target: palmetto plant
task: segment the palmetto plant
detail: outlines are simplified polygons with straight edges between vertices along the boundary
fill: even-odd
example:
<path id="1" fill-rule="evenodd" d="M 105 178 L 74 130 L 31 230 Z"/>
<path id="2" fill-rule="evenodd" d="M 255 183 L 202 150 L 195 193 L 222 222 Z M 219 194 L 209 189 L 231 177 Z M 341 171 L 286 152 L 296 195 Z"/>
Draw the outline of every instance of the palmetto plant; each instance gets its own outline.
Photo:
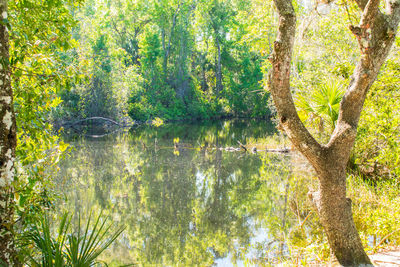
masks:
<path id="1" fill-rule="evenodd" d="M 39 251 L 40 256 L 39 259 L 35 259 L 34 257 L 30 256 L 30 260 L 33 266 L 40 266 L 47 267 L 58 266 L 56 267 L 66 266 L 65 258 L 65 254 L 63 250 L 64 246 L 67 236 L 67 231 L 69 227 L 70 221 L 68 217 L 66 213 L 62 218 L 57 232 L 57 238 L 52 238 L 48 217 L 44 215 L 39 222 L 35 224 L 25 237 L 27 242 L 32 241 L 34 245 Z"/>
<path id="2" fill-rule="evenodd" d="M 90 214 L 88 219 L 84 226 L 84 231 L 81 230 L 81 224 L 80 215 L 78 220 L 77 231 L 70 231 L 71 217 L 67 213 L 62 216 L 56 237 L 51 236 L 51 227 L 49 221 L 48 216 L 44 215 L 40 221 L 33 226 L 31 231 L 25 236 L 26 240 L 32 242 L 39 254 L 35 256 L 29 256 L 31 266 L 56 267 L 88 267 L 93 266 L 99 263 L 97 259 L 100 254 L 111 245 L 122 232 L 124 228 L 119 228 L 115 231 L 111 233 L 112 224 L 107 222 L 109 218 L 107 216 L 103 219 L 101 213 L 92 223 Z"/>
<path id="3" fill-rule="evenodd" d="M 328 122 L 330 125 L 332 130 L 335 128 L 336 122 L 338 118 L 338 114 L 341 100 L 344 94 L 343 83 L 340 81 L 331 79 L 325 83 L 321 84 L 307 96 L 302 95 L 298 96 L 296 100 L 296 104 L 305 119 L 313 118 L 317 117 Z"/>

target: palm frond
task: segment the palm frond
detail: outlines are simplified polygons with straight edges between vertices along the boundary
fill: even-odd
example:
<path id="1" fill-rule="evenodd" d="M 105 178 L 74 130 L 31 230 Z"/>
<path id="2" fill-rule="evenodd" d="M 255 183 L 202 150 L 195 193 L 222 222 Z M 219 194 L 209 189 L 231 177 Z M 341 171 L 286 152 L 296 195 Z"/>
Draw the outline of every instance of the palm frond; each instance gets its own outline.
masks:
<path id="1" fill-rule="evenodd" d="M 102 214 L 99 215 L 95 221 L 91 230 L 90 225 L 92 214 L 90 214 L 83 233 L 78 230 L 78 234 L 72 234 L 68 236 L 68 241 L 67 254 L 72 266 L 77 267 L 86 267 L 93 266 L 96 262 L 96 258 L 114 242 L 122 232 L 123 232 L 124 228 L 119 228 L 114 232 L 110 235 L 112 224 L 107 224 L 109 217 L 105 217 L 101 222 Z M 80 220 L 79 218 L 78 229 L 80 228 Z"/>
<path id="2" fill-rule="evenodd" d="M 333 130 L 334 128 L 338 117 L 340 105 L 341 100 L 344 94 L 344 89 L 343 83 L 339 80 L 334 79 L 330 79 L 325 83 L 323 83 L 317 87 L 317 89 L 312 92 L 309 98 L 304 97 L 300 97 L 296 103 L 302 111 L 309 113 L 311 117 L 311 113 L 319 117 L 326 118 L 329 122 Z"/>
<path id="3" fill-rule="evenodd" d="M 56 238 L 52 237 L 48 215 L 46 214 L 42 217 L 40 221 L 32 226 L 32 230 L 25 237 L 27 241 L 33 243 L 37 251 L 39 256 L 35 256 L 29 255 L 30 262 L 30 266 L 55 267 L 88 267 L 96 265 L 97 259 L 103 251 L 107 249 L 118 237 L 123 232 L 124 228 L 119 228 L 111 234 L 112 223 L 108 223 L 109 217 L 103 218 L 102 213 L 97 217 L 92 227 L 92 213 L 90 213 L 87 221 L 84 226 L 84 231 L 81 230 L 81 219 L 79 214 L 78 220 L 77 231 L 68 234 L 71 223 L 71 218 L 66 212 L 62 217 L 59 225 Z"/>

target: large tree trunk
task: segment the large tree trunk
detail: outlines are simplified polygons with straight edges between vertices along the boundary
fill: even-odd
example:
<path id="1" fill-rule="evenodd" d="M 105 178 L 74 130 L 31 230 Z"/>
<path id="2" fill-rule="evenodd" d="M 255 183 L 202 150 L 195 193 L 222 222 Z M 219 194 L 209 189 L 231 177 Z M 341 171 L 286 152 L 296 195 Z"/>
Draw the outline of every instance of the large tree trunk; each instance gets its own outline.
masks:
<path id="1" fill-rule="evenodd" d="M 351 200 L 346 197 L 346 177 L 345 166 L 336 167 L 332 166 L 326 166 L 327 172 L 319 175 L 320 183 L 318 191 L 311 194 L 313 202 L 319 215 L 321 223 L 328 238 L 329 243 L 332 250 L 339 261 L 344 266 L 350 266 L 362 264 L 371 264 L 371 263 L 363 248 L 362 243 L 354 223 L 351 208 Z"/>
<path id="2" fill-rule="evenodd" d="M 269 81 L 269 88 L 279 115 L 280 128 L 284 130 L 293 144 L 309 161 L 316 171 L 320 182 L 319 190 L 311 194 L 322 224 L 327 235 L 329 243 L 340 264 L 347 266 L 372 265 L 364 250 L 353 220 L 350 200 L 346 198 L 346 165 L 355 140 L 358 122 L 366 95 L 375 79 L 393 44 L 400 19 L 400 0 L 388 1 L 386 14 L 379 11 L 379 0 L 355 0 L 362 12 L 360 26 L 351 26 L 350 29 L 358 40 L 361 56 L 353 74 L 351 81 L 341 103 L 337 125 L 327 145 L 318 143 L 305 127 L 298 116 L 291 93 L 290 84 L 290 73 L 292 53 L 296 28 L 296 16 L 291 0 L 274 0 L 279 16 L 278 36 L 274 44 L 274 51 L 270 58 L 272 65 Z"/>
<path id="3" fill-rule="evenodd" d="M 8 17 L 7 0 L 0 0 L 0 16 L 3 21 L 0 25 L 0 112 L 0 266 L 13 266 L 16 262 L 16 252 L 14 242 L 13 226 L 14 204 L 14 189 L 12 184 L 14 177 L 14 168 L 16 141 L 16 130 L 15 117 L 13 109 L 13 98 L 10 80 L 9 55 L 9 40 L 7 27 L 4 23 Z"/>

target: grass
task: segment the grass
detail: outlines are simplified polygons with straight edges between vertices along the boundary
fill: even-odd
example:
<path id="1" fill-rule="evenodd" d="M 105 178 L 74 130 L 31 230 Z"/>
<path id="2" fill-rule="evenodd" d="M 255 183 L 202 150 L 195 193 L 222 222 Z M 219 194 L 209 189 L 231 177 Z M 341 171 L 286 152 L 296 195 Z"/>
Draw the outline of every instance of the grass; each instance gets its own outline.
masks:
<path id="1" fill-rule="evenodd" d="M 365 246 L 368 252 L 374 252 L 385 247 L 396 246 L 400 245 L 400 184 L 395 181 L 379 181 L 374 184 L 366 182 L 359 175 L 351 175 L 348 180 L 348 194 L 353 202 L 353 214 L 356 225 Z"/>

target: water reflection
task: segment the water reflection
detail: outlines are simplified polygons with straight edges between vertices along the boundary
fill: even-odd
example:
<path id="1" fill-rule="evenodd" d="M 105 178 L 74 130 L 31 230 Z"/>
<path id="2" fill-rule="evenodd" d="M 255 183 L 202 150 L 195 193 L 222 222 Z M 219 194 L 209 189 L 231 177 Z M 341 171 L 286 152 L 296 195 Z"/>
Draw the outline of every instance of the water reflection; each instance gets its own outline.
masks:
<path id="1" fill-rule="evenodd" d="M 291 215 L 288 196 L 292 171 L 290 155 L 266 153 L 262 152 L 255 154 L 238 151 L 227 151 L 214 148 L 238 146 L 236 141 L 268 145 L 280 139 L 274 135 L 273 125 L 263 122 L 238 120 L 197 124 L 169 124 L 158 128 L 143 126 L 126 132 L 95 139 L 79 138 L 66 140 L 75 148 L 70 157 L 62 162 L 58 178 L 66 200 L 58 206 L 73 211 L 103 210 L 117 222 L 127 227 L 124 233 L 107 254 L 105 260 L 115 265 L 132 263 L 141 266 L 204 266 L 253 263 L 259 261 L 267 262 L 278 255 L 284 255 L 286 250 L 281 237 L 287 235 L 291 225 L 296 223 L 296 217 Z"/>

